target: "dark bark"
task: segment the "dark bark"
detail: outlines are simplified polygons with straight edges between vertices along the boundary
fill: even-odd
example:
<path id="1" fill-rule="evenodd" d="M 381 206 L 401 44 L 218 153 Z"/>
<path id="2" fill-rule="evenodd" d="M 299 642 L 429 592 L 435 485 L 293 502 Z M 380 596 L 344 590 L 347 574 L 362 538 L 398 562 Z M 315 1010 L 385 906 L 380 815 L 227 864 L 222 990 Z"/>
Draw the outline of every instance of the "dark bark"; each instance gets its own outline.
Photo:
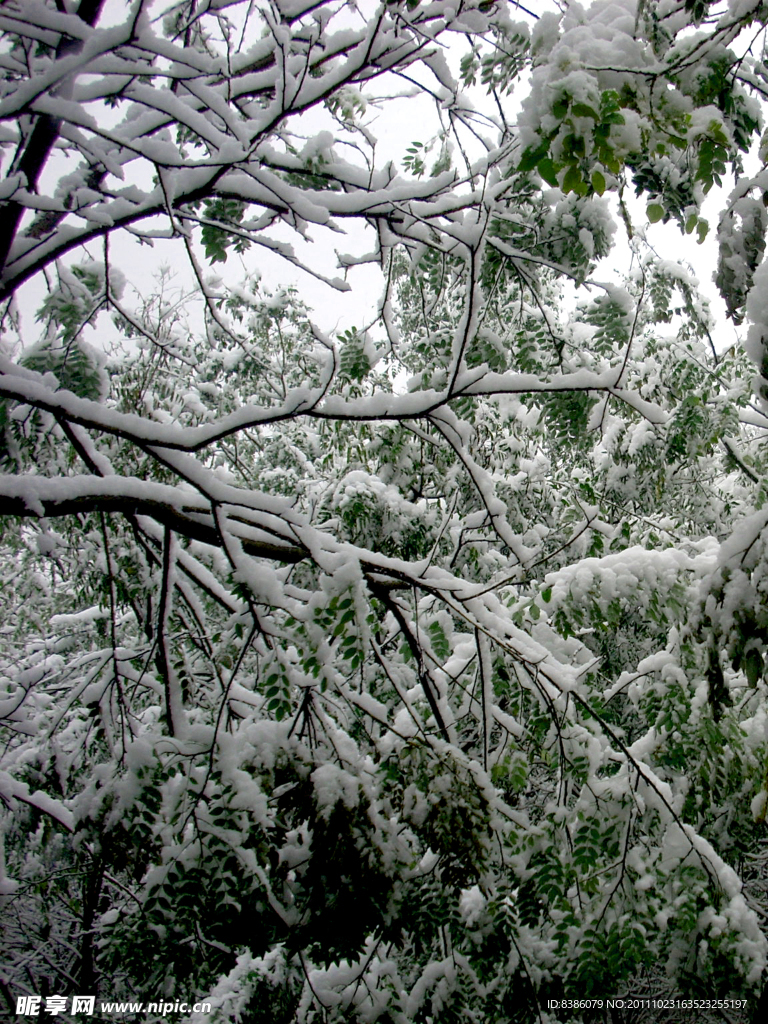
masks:
<path id="1" fill-rule="evenodd" d="M 44 517 L 57 518 L 64 516 L 100 512 L 118 512 L 127 516 L 146 515 L 189 540 L 195 540 L 217 547 L 221 547 L 221 539 L 212 517 L 198 510 L 186 510 L 151 499 L 138 500 L 114 495 L 86 495 L 63 499 L 41 500 Z M 241 538 L 244 550 L 250 555 L 288 563 L 296 563 L 310 556 L 305 549 L 295 545 Z M 23 497 L 11 496 L 2 496 L 2 516 L 15 516 L 29 518 L 40 518 L 39 512 L 29 508 Z"/>
<path id="2" fill-rule="evenodd" d="M 35 191 L 41 173 L 59 136 L 61 123 L 59 119 L 47 114 L 37 115 L 31 132 L 26 142 L 22 146 L 10 170 L 11 173 L 20 173 L 25 177 L 27 190 Z M 4 269 L 26 207 L 10 199 L 0 210 L 0 275 Z M 94 26 L 101 12 L 105 0 L 81 0 L 77 16 L 90 27 Z M 64 36 L 57 46 L 55 59 L 59 60 L 77 53 L 82 47 L 82 41 Z"/>
<path id="3" fill-rule="evenodd" d="M 95 965 L 94 948 L 95 928 L 104 877 L 104 865 L 102 855 L 94 859 L 91 871 L 86 872 L 83 881 L 83 900 L 82 925 L 78 979 L 82 993 L 93 994 L 97 989 L 97 978 Z"/>

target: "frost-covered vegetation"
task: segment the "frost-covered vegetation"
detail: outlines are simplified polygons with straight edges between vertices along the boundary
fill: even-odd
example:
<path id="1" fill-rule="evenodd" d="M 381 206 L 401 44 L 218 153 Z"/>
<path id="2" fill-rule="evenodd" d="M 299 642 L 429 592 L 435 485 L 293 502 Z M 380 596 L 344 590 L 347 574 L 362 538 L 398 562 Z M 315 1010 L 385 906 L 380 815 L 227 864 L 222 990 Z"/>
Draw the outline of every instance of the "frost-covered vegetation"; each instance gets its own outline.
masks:
<path id="1" fill-rule="evenodd" d="M 388 0 L 379 7 L 331 0 L 2 0 L 0 288 L 4 332 L 0 357 L 0 660 L 1 998 L 91 992 L 108 999 L 209 999 L 214 1009 L 189 1024 L 401 1024 L 677 1020 L 687 1011 L 554 1009 L 549 1001 L 626 996 L 743 1000 L 695 1019 L 763 1020 L 768 930 L 768 493 L 768 287 L 763 44 L 768 7 L 757 0 L 606 0 L 525 6 L 485 0 Z M 275 262 L 339 291 L 355 289 L 361 263 L 380 267 L 382 294 L 356 328 L 329 333 L 297 287 L 266 288 L 257 268 Z M 718 286 L 742 341 L 729 346 L 691 269 L 645 242 L 649 222 L 719 242 Z M 379 154 L 375 120 L 404 88 L 434 101 L 435 131 L 407 120 L 401 165 Z M 135 297 L 128 240 L 172 245 L 189 271 Z M 18 292 L 28 281 L 38 297 L 36 327 Z M 723 196 L 716 225 L 701 214 L 706 195 Z"/>

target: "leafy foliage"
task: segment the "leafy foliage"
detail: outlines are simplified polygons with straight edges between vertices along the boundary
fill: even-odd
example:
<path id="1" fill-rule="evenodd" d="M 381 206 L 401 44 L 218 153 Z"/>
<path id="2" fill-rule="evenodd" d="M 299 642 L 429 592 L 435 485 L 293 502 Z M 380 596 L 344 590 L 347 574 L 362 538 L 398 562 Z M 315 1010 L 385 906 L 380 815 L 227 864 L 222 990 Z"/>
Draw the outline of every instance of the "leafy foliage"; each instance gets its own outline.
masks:
<path id="1" fill-rule="evenodd" d="M 388 1024 L 602 1019 L 547 1003 L 617 994 L 735 1000 L 730 1020 L 765 1000 L 768 614 L 765 427 L 768 384 L 764 171 L 747 178 L 741 162 L 759 133 L 765 69 L 752 53 L 764 6 L 606 2 L 547 9 L 530 25 L 496 3 L 388 2 L 370 18 L 344 2 L 131 6 L 123 24 L 100 27 L 101 5 L 84 0 L 76 11 L 45 0 L 0 14 L 5 39 L 2 276 L 5 335 L 0 363 L 0 608 L 0 763 L 3 998 L 80 991 L 118 1000 L 144 992 L 212 1003 L 187 1021 L 380 1022 Z M 742 343 L 722 352 L 709 304 L 690 268 L 652 250 L 624 198 L 635 189 L 651 224 L 668 220 L 703 241 L 709 227 L 701 212 L 733 171 L 738 179 L 718 221 L 719 285 L 733 322 L 750 321 Z M 294 285 L 267 287 L 256 268 L 267 257 L 308 271 L 334 294 L 354 287 L 357 263 L 377 263 L 384 293 L 350 328 L 328 330 Z M 435 100 L 436 122 L 396 160 L 377 149 L 375 114 L 395 103 L 403 81 Z M 153 291 L 126 289 L 118 267 L 126 237 L 177 246 L 188 275 L 160 274 Z M 19 312 L 30 277 L 42 288 L 37 335 Z M 338 253 L 340 277 L 328 273 L 327 249 L 349 225 L 354 253 Z M 507 104 L 521 82 L 528 90 L 518 117 Z M 615 272 L 624 231 L 632 265 Z M 461 86 L 485 97 L 475 111 Z"/>

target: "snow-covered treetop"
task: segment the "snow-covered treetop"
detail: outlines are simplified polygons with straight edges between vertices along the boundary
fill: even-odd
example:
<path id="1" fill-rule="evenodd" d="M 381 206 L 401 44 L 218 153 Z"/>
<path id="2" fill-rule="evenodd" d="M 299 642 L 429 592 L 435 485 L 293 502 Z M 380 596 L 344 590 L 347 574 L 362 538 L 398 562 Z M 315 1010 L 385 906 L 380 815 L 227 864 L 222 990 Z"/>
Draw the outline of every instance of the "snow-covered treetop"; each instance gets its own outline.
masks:
<path id="1" fill-rule="evenodd" d="M 768 426 L 767 175 L 763 162 L 764 4 L 747 0 L 619 0 L 527 6 L 476 0 L 345 2 L 2 0 L 0 225 L 0 512 L 0 722 L 2 726 L 0 896 L 13 921 L 2 941 L 9 997 L 62 990 L 131 997 L 141 990 L 211 998 L 214 1021 L 486 1022 L 546 1018 L 547 1001 L 626 993 L 755 999 L 765 967 L 766 676 L 768 629 L 764 432 Z M 692 268 L 652 248 L 654 222 L 719 242 L 718 288 L 744 338 L 729 349 Z M 377 266 L 382 285 L 357 327 L 329 331 L 292 280 L 306 272 L 325 285 L 329 309 L 366 263 Z M 175 246 L 179 262 L 137 293 L 128 244 Z M 431 102 L 434 122 L 402 121 L 402 138 L 376 140 L 378 113 Z M 714 230 L 701 211 L 716 194 L 725 196 Z M 284 266 L 282 284 L 267 288 L 259 269 Z M 29 281 L 37 295 L 35 336 L 25 304 Z"/>

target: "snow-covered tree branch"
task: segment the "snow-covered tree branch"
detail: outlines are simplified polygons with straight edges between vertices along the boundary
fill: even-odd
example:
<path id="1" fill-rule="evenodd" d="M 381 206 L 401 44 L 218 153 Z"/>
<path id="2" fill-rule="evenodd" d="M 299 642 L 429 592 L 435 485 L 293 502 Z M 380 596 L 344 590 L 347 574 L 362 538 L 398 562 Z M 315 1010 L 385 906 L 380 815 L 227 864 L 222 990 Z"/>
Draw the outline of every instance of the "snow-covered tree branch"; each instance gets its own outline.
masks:
<path id="1" fill-rule="evenodd" d="M 768 424 L 764 104 L 766 7 L 754 0 L 619 0 L 526 6 L 481 0 L 390 0 L 380 5 L 329 0 L 5 0 L 1 2 L 0 187 L 0 576 L 0 896 L 4 918 L 0 998 L 89 992 L 105 999 L 171 997 L 212 1002 L 206 1021 L 447 1023 L 609 1019 L 563 1001 L 626 996 L 711 1000 L 699 1019 L 759 1020 L 765 1005 L 768 628 L 765 428 Z M 654 249 L 656 223 L 720 246 L 716 282 L 739 338 L 730 348 L 692 267 Z M 357 326 L 329 328 L 340 295 L 361 293 Z M 155 253 L 173 246 L 175 277 Z M 359 284 L 375 266 L 380 296 Z M 714 231 L 703 208 L 722 197 Z M 622 1021 L 663 1019 L 650 1008 Z"/>

